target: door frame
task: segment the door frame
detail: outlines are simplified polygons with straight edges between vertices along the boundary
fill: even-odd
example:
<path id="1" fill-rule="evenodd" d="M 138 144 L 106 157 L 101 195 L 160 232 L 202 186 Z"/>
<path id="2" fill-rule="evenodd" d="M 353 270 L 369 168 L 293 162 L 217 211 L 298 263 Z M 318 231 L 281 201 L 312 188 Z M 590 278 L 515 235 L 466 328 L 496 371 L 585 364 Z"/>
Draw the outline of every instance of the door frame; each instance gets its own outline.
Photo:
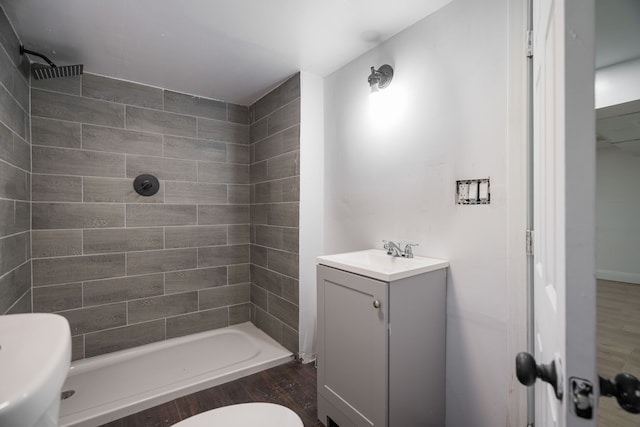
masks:
<path id="1" fill-rule="evenodd" d="M 529 106 L 531 102 L 528 85 L 527 30 L 529 17 L 528 8 L 530 0 L 508 0 L 508 23 L 508 106 L 506 147 L 507 151 L 507 183 L 506 187 L 507 213 L 507 251 L 506 268 L 508 309 L 507 314 L 507 343 L 509 386 L 507 398 L 507 426 L 526 426 L 528 421 L 528 405 L 527 388 L 520 384 L 515 375 L 515 358 L 516 354 L 527 349 L 528 326 L 527 313 L 528 302 L 527 275 L 526 234 L 530 194 L 528 190 L 529 161 L 528 144 L 529 131 L 528 126 Z"/>

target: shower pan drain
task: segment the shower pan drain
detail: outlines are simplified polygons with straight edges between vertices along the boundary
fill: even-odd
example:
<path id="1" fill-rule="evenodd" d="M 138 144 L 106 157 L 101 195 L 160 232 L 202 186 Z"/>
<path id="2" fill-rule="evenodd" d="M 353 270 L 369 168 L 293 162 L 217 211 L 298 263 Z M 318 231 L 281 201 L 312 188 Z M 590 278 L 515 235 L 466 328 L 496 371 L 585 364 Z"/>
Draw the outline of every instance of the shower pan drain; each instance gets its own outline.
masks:
<path id="1" fill-rule="evenodd" d="M 75 394 L 75 390 L 67 390 L 62 392 L 61 393 L 61 400 L 65 400 L 69 398 Z"/>

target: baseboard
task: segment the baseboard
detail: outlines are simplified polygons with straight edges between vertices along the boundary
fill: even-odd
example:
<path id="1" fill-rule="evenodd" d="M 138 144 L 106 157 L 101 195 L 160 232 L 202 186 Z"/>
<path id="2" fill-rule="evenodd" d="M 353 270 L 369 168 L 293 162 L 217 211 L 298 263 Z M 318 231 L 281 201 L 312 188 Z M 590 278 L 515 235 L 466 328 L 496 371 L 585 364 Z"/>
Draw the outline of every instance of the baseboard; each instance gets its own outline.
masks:
<path id="1" fill-rule="evenodd" d="M 597 279 L 614 281 L 630 283 L 636 284 L 640 284 L 640 274 L 607 270 L 602 270 L 598 269 L 596 272 L 596 277 Z"/>

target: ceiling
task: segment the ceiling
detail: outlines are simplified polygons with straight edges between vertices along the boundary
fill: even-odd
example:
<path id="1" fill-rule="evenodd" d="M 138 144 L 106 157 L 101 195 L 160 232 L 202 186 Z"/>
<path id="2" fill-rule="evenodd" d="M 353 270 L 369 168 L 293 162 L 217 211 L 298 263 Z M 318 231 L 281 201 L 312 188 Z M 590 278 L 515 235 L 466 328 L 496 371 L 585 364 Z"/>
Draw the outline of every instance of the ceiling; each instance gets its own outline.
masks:
<path id="1" fill-rule="evenodd" d="M 0 0 L 16 31 L 27 48 L 45 54 L 60 66 L 83 62 L 85 71 L 235 103 L 247 105 L 258 99 L 272 88 L 299 70 L 325 76 L 447 4 L 452 0 L 396 0 L 392 3 L 380 0 L 144 0 Z"/>

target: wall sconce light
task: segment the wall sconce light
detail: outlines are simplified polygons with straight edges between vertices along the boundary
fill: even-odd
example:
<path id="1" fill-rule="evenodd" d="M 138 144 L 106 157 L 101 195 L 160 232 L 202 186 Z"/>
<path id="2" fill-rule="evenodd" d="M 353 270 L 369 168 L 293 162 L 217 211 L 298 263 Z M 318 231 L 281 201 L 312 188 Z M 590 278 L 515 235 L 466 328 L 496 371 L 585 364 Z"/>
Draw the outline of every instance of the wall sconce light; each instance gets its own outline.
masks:
<path id="1" fill-rule="evenodd" d="M 382 65 L 377 71 L 372 65 L 371 69 L 371 73 L 368 78 L 368 81 L 371 89 L 371 93 L 374 93 L 388 86 L 393 78 L 393 68 L 388 64 Z"/>

